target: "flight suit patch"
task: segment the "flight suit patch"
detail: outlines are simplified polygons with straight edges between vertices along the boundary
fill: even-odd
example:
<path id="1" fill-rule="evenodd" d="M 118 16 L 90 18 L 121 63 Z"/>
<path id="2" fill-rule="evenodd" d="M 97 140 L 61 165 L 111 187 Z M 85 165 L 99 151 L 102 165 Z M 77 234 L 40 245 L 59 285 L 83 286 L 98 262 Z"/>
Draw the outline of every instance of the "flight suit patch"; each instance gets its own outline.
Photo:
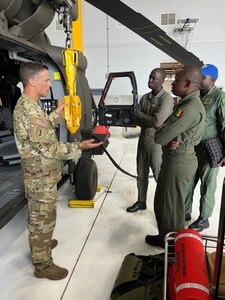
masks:
<path id="1" fill-rule="evenodd" d="M 222 99 L 221 101 L 223 106 L 225 106 L 225 99 Z"/>
<path id="2" fill-rule="evenodd" d="M 175 113 L 175 116 L 179 118 L 183 116 L 184 112 L 184 110 L 182 110 L 178 109 Z"/>
<path id="3" fill-rule="evenodd" d="M 203 103 L 205 105 L 210 105 L 212 103 L 213 99 L 209 98 L 208 98 L 204 100 Z"/>

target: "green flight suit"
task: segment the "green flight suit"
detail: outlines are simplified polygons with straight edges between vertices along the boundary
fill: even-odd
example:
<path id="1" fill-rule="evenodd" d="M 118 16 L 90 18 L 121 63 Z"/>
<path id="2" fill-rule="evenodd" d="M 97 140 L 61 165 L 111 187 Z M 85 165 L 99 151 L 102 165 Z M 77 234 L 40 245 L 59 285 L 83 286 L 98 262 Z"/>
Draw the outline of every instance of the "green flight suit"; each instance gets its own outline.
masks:
<path id="1" fill-rule="evenodd" d="M 207 218 L 211 217 L 215 203 L 215 195 L 217 180 L 217 176 L 219 171 L 219 167 L 213 168 L 209 167 L 208 159 L 201 143 L 195 147 L 198 163 L 198 167 L 195 178 L 192 182 L 190 186 L 185 209 L 186 213 L 192 213 L 192 206 L 194 190 L 199 178 L 201 182 L 200 191 L 200 217 Z M 201 99 L 206 111 L 205 131 L 202 137 L 202 141 L 208 140 L 217 137 L 221 137 L 225 141 L 225 93 L 217 88 L 216 86 L 213 86 L 207 94 Z"/>
<path id="2" fill-rule="evenodd" d="M 137 154 L 136 163 L 137 161 L 137 171 L 138 177 L 137 181 L 138 195 L 138 201 L 146 202 L 148 186 L 149 168 L 151 168 L 154 177 L 157 182 L 160 169 L 162 158 L 161 159 L 162 153 L 161 145 L 155 143 L 154 138 L 155 132 L 157 128 L 161 126 L 164 122 L 172 113 L 174 105 L 174 101 L 170 94 L 162 88 L 158 94 L 154 96 L 151 92 L 146 94 L 140 99 L 139 106 L 139 112 L 137 116 L 136 124 L 141 127 L 141 131 L 138 143 Z"/>
<path id="3" fill-rule="evenodd" d="M 56 216 L 57 183 L 61 177 L 61 168 L 62 160 L 71 159 L 78 159 L 82 153 L 78 148 L 78 143 L 70 143 L 58 142 L 55 127 L 59 122 L 60 118 L 56 110 L 49 115 L 40 107 L 38 102 L 23 94 L 18 101 L 14 110 L 13 116 L 14 126 L 14 134 L 18 150 L 21 157 L 21 162 L 23 174 L 25 190 L 25 194 L 28 201 L 29 221 L 28 219 L 29 242 L 31 250 L 32 261 L 36 269 L 44 269 L 52 263 L 51 246 L 51 240 L 55 226 Z"/>
<path id="4" fill-rule="evenodd" d="M 158 227 L 160 238 L 164 239 L 165 235 L 170 232 L 180 230 L 184 228 L 185 222 L 184 212 L 187 189 L 189 181 L 192 180 L 197 168 L 197 160 L 194 149 L 194 146 L 200 142 L 204 130 L 205 122 L 205 111 L 200 99 L 199 98 L 199 90 L 188 95 L 180 100 L 173 113 L 166 121 L 162 127 L 155 132 L 155 142 L 162 145 L 163 152 L 161 169 L 158 180 L 154 200 L 154 209 Z M 175 140 L 179 142 L 179 147 L 175 150 L 170 150 L 167 145 L 171 140 Z"/>

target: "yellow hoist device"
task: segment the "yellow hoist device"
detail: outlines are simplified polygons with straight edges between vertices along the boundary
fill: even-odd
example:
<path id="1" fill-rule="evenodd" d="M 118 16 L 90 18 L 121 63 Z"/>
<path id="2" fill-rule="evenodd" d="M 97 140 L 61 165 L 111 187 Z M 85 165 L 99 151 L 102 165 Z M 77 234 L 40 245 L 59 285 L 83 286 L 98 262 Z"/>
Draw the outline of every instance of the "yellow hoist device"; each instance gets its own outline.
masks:
<path id="1" fill-rule="evenodd" d="M 63 64 L 65 68 L 67 94 L 64 98 L 62 102 L 67 104 L 63 110 L 62 115 L 66 122 L 66 126 L 70 133 L 75 134 L 79 128 L 82 115 L 82 105 L 80 97 L 77 94 L 76 84 L 77 70 L 79 64 L 78 59 L 78 51 L 83 52 L 82 39 L 81 14 L 81 0 L 78 0 L 78 18 L 76 21 L 72 21 L 71 10 L 69 6 L 64 8 L 63 17 L 63 23 L 67 37 L 66 40 L 66 49 L 63 50 Z M 72 46 L 72 32 L 74 42 Z M 75 39 L 74 37 L 75 33 L 76 31 L 76 37 L 80 37 Z M 75 46 L 78 50 L 74 50 Z"/>
<path id="2" fill-rule="evenodd" d="M 77 94 L 76 82 L 77 76 L 77 69 L 79 65 L 78 59 L 79 55 L 78 51 L 83 52 L 82 37 L 81 14 L 81 0 L 77 0 L 78 10 L 78 17 L 76 21 L 72 21 L 71 11 L 71 7 L 64 7 L 63 18 L 63 23 L 67 37 L 66 40 L 66 48 L 62 51 L 63 60 L 63 64 L 65 68 L 67 94 L 64 98 L 62 102 L 67 104 L 63 110 L 62 115 L 66 122 L 66 126 L 70 133 L 75 134 L 79 128 L 82 115 L 82 103 L 80 98 Z M 68 201 L 68 206 L 71 208 L 94 208 L 94 200 L 78 200 L 72 199 Z"/>
<path id="3" fill-rule="evenodd" d="M 62 115 L 63 117 L 66 121 L 66 126 L 70 133 L 74 134 L 79 129 L 82 113 L 82 107 L 80 98 L 76 93 L 76 72 L 78 64 L 78 56 L 76 52 L 72 49 L 66 48 L 68 49 L 63 50 L 63 61 L 65 68 L 66 80 L 67 94 L 68 95 L 64 96 L 63 103 L 67 104 L 68 105 L 64 107 Z"/>

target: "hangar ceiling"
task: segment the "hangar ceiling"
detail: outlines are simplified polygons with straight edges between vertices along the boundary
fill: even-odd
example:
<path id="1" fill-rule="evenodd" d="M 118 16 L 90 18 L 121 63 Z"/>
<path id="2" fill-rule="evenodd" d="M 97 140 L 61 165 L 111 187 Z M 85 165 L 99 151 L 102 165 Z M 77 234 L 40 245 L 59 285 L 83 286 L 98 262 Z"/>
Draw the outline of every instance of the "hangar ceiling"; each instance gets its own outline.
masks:
<path id="1" fill-rule="evenodd" d="M 84 0 L 94 6 L 119 22 L 134 32 L 159 49 L 180 63 L 186 65 L 194 65 L 199 67 L 203 66 L 203 62 L 197 57 L 192 53 L 187 50 L 167 35 L 164 31 L 151 21 L 141 14 L 135 11 L 121 1 L 117 0 L 106 1 L 104 0 Z"/>

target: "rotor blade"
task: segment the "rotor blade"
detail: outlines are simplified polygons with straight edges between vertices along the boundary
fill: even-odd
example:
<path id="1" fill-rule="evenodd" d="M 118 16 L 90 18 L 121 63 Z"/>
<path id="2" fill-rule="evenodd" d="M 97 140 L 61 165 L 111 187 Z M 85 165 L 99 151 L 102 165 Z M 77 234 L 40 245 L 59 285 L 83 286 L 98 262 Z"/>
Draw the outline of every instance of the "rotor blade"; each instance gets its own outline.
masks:
<path id="1" fill-rule="evenodd" d="M 171 38 L 160 28 L 141 14 L 136 12 L 128 6 L 122 2 L 118 0 L 84 0 L 91 4 L 100 10 L 116 20 L 152 44 L 174 59 L 182 64 L 187 65 L 203 66 L 203 62 L 197 57 L 192 53 L 188 51 L 183 47 Z"/>

